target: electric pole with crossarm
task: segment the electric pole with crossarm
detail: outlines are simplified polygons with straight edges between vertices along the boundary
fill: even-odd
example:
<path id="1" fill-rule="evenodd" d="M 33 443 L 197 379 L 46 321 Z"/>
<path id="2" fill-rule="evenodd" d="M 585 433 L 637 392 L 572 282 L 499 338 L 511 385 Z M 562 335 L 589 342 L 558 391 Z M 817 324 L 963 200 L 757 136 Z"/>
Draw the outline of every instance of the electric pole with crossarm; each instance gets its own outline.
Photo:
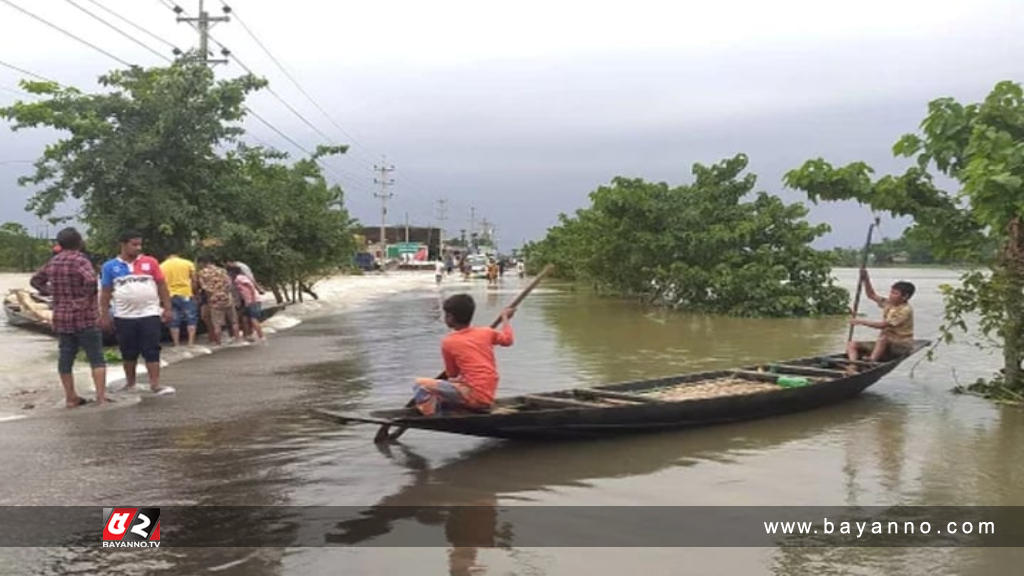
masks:
<path id="1" fill-rule="evenodd" d="M 443 261 L 445 260 L 444 247 L 445 223 L 447 219 L 447 207 L 448 199 L 437 199 L 439 210 L 438 220 L 439 222 L 439 260 Z"/>
<path id="2" fill-rule="evenodd" d="M 387 173 L 394 171 L 394 166 L 383 165 L 379 166 L 375 165 L 373 170 L 380 173 L 380 178 L 375 178 L 374 182 L 380 185 L 380 192 L 373 195 L 381 199 L 381 216 L 380 239 L 382 255 L 381 260 L 383 263 L 387 258 L 386 226 L 387 210 L 387 201 L 394 196 L 392 193 L 387 192 L 387 187 L 395 182 L 393 179 L 388 178 Z"/>
<path id="3" fill-rule="evenodd" d="M 211 25 L 220 22 L 227 22 L 231 19 L 226 15 L 230 10 L 226 5 L 224 8 L 225 16 L 211 16 L 204 10 L 204 0 L 199 0 L 199 13 L 198 17 L 184 17 L 180 15 L 183 11 L 179 6 L 175 5 L 174 10 L 178 15 L 177 22 L 188 22 L 193 24 L 199 33 L 200 38 L 199 47 L 202 61 L 207 64 L 225 64 L 229 61 L 225 59 L 210 59 L 209 42 L 209 32 Z"/>

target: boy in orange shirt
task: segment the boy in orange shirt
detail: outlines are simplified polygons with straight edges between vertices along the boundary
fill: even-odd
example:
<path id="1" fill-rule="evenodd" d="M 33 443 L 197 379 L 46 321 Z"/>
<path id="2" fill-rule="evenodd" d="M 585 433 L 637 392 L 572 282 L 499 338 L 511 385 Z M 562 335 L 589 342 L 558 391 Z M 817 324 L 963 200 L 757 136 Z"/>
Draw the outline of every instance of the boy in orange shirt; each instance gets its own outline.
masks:
<path id="1" fill-rule="evenodd" d="M 446 325 L 454 331 L 443 339 L 441 347 L 447 380 L 439 380 L 431 378 L 418 378 L 414 387 L 414 403 L 421 414 L 430 416 L 452 408 L 464 408 L 475 411 L 485 411 L 492 405 L 499 378 L 493 349 L 495 345 L 506 347 L 511 346 L 515 340 L 509 320 L 515 313 L 515 308 L 506 308 L 502 313 L 502 326 L 500 331 L 487 327 L 472 327 L 471 323 L 475 310 L 475 302 L 469 294 L 458 294 L 448 298 L 443 305 Z"/>

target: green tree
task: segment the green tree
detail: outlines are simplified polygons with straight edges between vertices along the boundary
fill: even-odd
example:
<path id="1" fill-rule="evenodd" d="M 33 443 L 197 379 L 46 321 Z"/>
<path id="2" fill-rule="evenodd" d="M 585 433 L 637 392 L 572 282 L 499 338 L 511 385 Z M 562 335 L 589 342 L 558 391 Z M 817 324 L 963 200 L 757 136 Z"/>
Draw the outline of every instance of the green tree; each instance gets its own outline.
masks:
<path id="1" fill-rule="evenodd" d="M 873 244 L 870 249 L 868 264 L 875 266 L 888 266 L 905 264 L 978 265 L 978 261 L 960 260 L 937 253 L 929 234 L 925 233 L 920 226 L 911 226 L 903 231 L 902 235 L 896 239 L 886 238 Z M 860 267 L 863 247 L 838 247 L 830 251 L 836 266 Z M 983 254 L 993 254 L 997 248 L 990 244 L 979 252 Z"/>
<path id="2" fill-rule="evenodd" d="M 208 66 L 183 60 L 165 68 L 116 70 L 99 78 L 100 84 L 113 90 L 107 93 L 92 94 L 46 82 L 21 82 L 25 90 L 43 98 L 0 109 L 0 115 L 12 121 L 14 130 L 43 127 L 59 129 L 65 136 L 47 147 L 35 166 L 35 174 L 21 178 L 20 184 L 41 186 L 26 207 L 40 217 L 53 216 L 69 199 L 80 201 L 79 219 L 87 225 L 94 248 L 112 249 L 118 232 L 128 226 L 145 234 L 148 251 L 184 251 L 194 240 L 214 233 L 226 212 L 222 195 L 217 193 L 226 178 L 232 178 L 217 148 L 232 144 L 243 131 L 236 123 L 243 119 L 245 95 L 265 85 L 265 81 L 247 75 L 236 79 L 217 81 Z"/>
<path id="3" fill-rule="evenodd" d="M 14 222 L 6 222 L 0 225 L 0 233 L 17 236 L 29 236 L 28 229 L 23 224 Z"/>
<path id="4" fill-rule="evenodd" d="M 48 82 L 21 82 L 25 90 L 41 97 L 37 102 L 19 102 L 0 111 L 16 130 L 40 127 L 56 128 L 62 135 L 35 164 L 35 173 L 20 180 L 20 184 L 40 186 L 26 207 L 39 216 L 57 220 L 73 217 L 56 213 L 69 203 L 79 204 L 77 218 L 89 228 L 90 250 L 112 252 L 118 232 L 130 227 L 144 234 L 146 251 L 160 255 L 174 252 L 195 256 L 201 247 L 213 243 L 218 256 L 248 262 L 281 298 L 286 286 L 294 297 L 301 290 L 312 294 L 311 285 L 319 278 L 351 263 L 353 252 L 352 221 L 344 207 L 341 189 L 327 185 L 317 161 L 323 156 L 346 152 L 346 146 L 318 147 L 313 157 L 290 161 L 286 155 L 240 144 L 246 97 L 267 83 L 250 75 L 218 81 L 207 66 L 187 58 L 165 68 L 115 70 L 99 79 L 110 92 L 92 95 Z"/>
<path id="5" fill-rule="evenodd" d="M 886 238 L 871 245 L 868 257 L 868 265 L 883 266 L 905 264 L 919 264 L 950 263 L 945 259 L 937 259 L 929 243 L 915 234 L 913 228 L 907 228 L 899 238 Z M 837 266 L 860 267 L 863 247 L 835 248 L 831 251 Z"/>
<path id="6" fill-rule="evenodd" d="M 235 202 L 234 217 L 223 225 L 219 246 L 213 251 L 222 258 L 240 260 L 261 271 L 260 282 L 273 289 L 279 300 L 285 297 L 301 299 L 302 292 L 314 295 L 310 286 L 317 280 L 336 272 L 339 267 L 350 265 L 357 247 L 352 231 L 356 223 L 344 206 L 344 196 L 340 187 L 328 185 L 315 161 L 318 156 L 340 152 L 339 148 L 323 148 L 313 159 L 304 159 L 290 165 L 282 162 L 285 155 L 258 147 L 242 146 L 229 157 L 240 175 L 225 192 Z"/>
<path id="7" fill-rule="evenodd" d="M 45 262 L 50 253 L 50 246 L 48 240 L 30 237 L 28 229 L 24 225 L 14 222 L 6 222 L 0 225 L 0 269 L 25 272 L 34 270 Z"/>
<path id="8" fill-rule="evenodd" d="M 919 134 L 904 134 L 893 147 L 894 155 L 916 160 L 902 175 L 888 175 L 873 181 L 873 170 L 861 161 L 837 168 L 820 158 L 811 160 L 784 176 L 788 186 L 805 191 L 812 200 L 857 200 L 885 213 L 914 217 L 914 236 L 928 242 L 939 258 L 983 263 L 988 270 L 974 270 L 962 274 L 960 287 L 944 286 L 945 312 L 940 332 L 942 342 L 953 342 L 956 332 L 968 332 L 968 316 L 977 313 L 980 319 L 979 327 L 988 344 L 1003 348 L 1003 373 L 988 382 L 979 381 L 972 389 L 988 394 L 1006 394 L 1017 397 L 1024 386 L 1020 364 L 1024 355 L 1024 237 L 1021 230 L 1021 216 L 1024 211 L 1024 94 L 1019 83 L 999 82 L 982 102 L 964 105 L 949 97 L 931 101 Z M 953 179 L 960 189 L 949 193 L 935 183 L 937 174 Z"/>
<path id="9" fill-rule="evenodd" d="M 751 201 L 743 201 L 757 183 L 754 174 L 741 175 L 749 160 L 741 154 L 711 166 L 693 165 L 694 183 L 678 186 L 619 177 L 590 194 L 591 205 L 570 217 L 563 214 L 544 239 L 527 246 L 526 251 L 531 270 L 552 262 L 562 276 L 589 283 L 602 292 L 623 296 L 638 297 L 687 310 L 730 315 L 789 317 L 840 314 L 847 310 L 848 293 L 831 279 L 830 256 L 813 249 L 810 244 L 830 229 L 827 225 L 813 226 L 806 222 L 807 209 L 799 204 L 785 205 L 779 198 L 760 191 Z"/>

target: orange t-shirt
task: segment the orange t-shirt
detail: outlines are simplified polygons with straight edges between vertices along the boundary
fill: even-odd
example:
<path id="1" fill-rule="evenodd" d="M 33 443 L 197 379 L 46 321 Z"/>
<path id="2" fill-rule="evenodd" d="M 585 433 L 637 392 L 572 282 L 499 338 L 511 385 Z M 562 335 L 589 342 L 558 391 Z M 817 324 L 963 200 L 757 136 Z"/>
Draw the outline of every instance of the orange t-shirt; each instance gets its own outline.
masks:
<path id="1" fill-rule="evenodd" d="M 457 379 L 472 389 L 473 400 L 485 404 L 492 404 L 499 379 L 493 347 L 497 345 L 504 346 L 511 346 L 514 340 L 512 327 L 506 322 L 501 331 L 486 327 L 470 327 L 453 332 L 442 341 L 441 349 L 447 375 L 449 380 Z"/>

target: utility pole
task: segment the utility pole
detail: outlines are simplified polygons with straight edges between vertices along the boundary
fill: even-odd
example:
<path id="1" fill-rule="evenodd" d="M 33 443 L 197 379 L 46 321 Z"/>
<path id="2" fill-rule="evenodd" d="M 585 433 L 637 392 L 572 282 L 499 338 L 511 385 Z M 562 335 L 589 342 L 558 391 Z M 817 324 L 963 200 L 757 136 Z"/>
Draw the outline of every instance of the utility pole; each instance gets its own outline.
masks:
<path id="1" fill-rule="evenodd" d="M 492 224 L 488 219 L 484 218 L 481 222 L 481 236 L 487 238 L 488 243 L 493 245 L 492 230 Z"/>
<path id="2" fill-rule="evenodd" d="M 476 240 L 477 236 L 476 229 L 476 213 L 475 206 L 470 206 L 470 228 L 469 230 L 472 248 L 475 251 L 477 244 Z"/>
<path id="3" fill-rule="evenodd" d="M 386 226 L 387 206 L 386 208 L 387 200 L 393 197 L 393 193 L 387 192 L 387 186 L 393 184 L 394 180 L 387 177 L 388 172 L 394 171 L 394 166 L 383 165 L 379 166 L 375 165 L 373 170 L 380 173 L 380 179 L 374 178 L 374 182 L 380 185 L 380 192 L 373 195 L 381 199 L 381 215 L 380 240 L 382 255 L 382 262 L 387 259 Z"/>
<path id="4" fill-rule="evenodd" d="M 445 221 L 447 220 L 447 199 L 439 199 L 438 201 L 439 209 L 439 213 L 438 220 L 440 224 L 439 227 L 439 260 L 445 261 L 444 248 Z"/>
<path id="5" fill-rule="evenodd" d="M 204 10 L 204 0 L 199 0 L 199 13 L 198 17 L 185 17 L 179 16 L 183 11 L 179 6 L 175 5 L 174 10 L 178 15 L 177 21 L 192 23 L 199 33 L 199 48 L 202 61 L 207 64 L 225 64 L 229 61 L 225 59 L 210 59 L 209 42 L 209 32 L 212 24 L 220 22 L 228 22 L 230 19 L 226 14 L 230 13 L 230 7 L 224 6 L 223 10 L 226 16 L 216 16 L 212 17 Z M 225 57 L 229 54 L 226 49 L 221 52 Z"/>
<path id="6" fill-rule="evenodd" d="M 405 243 L 408 244 L 409 242 L 409 214 L 407 211 L 405 214 Z"/>
<path id="7" fill-rule="evenodd" d="M 493 250 L 497 251 L 494 230 L 495 232 L 495 225 L 487 219 L 485 218 L 481 220 L 481 232 L 480 236 L 483 240 L 485 238 L 487 243 Z"/>

